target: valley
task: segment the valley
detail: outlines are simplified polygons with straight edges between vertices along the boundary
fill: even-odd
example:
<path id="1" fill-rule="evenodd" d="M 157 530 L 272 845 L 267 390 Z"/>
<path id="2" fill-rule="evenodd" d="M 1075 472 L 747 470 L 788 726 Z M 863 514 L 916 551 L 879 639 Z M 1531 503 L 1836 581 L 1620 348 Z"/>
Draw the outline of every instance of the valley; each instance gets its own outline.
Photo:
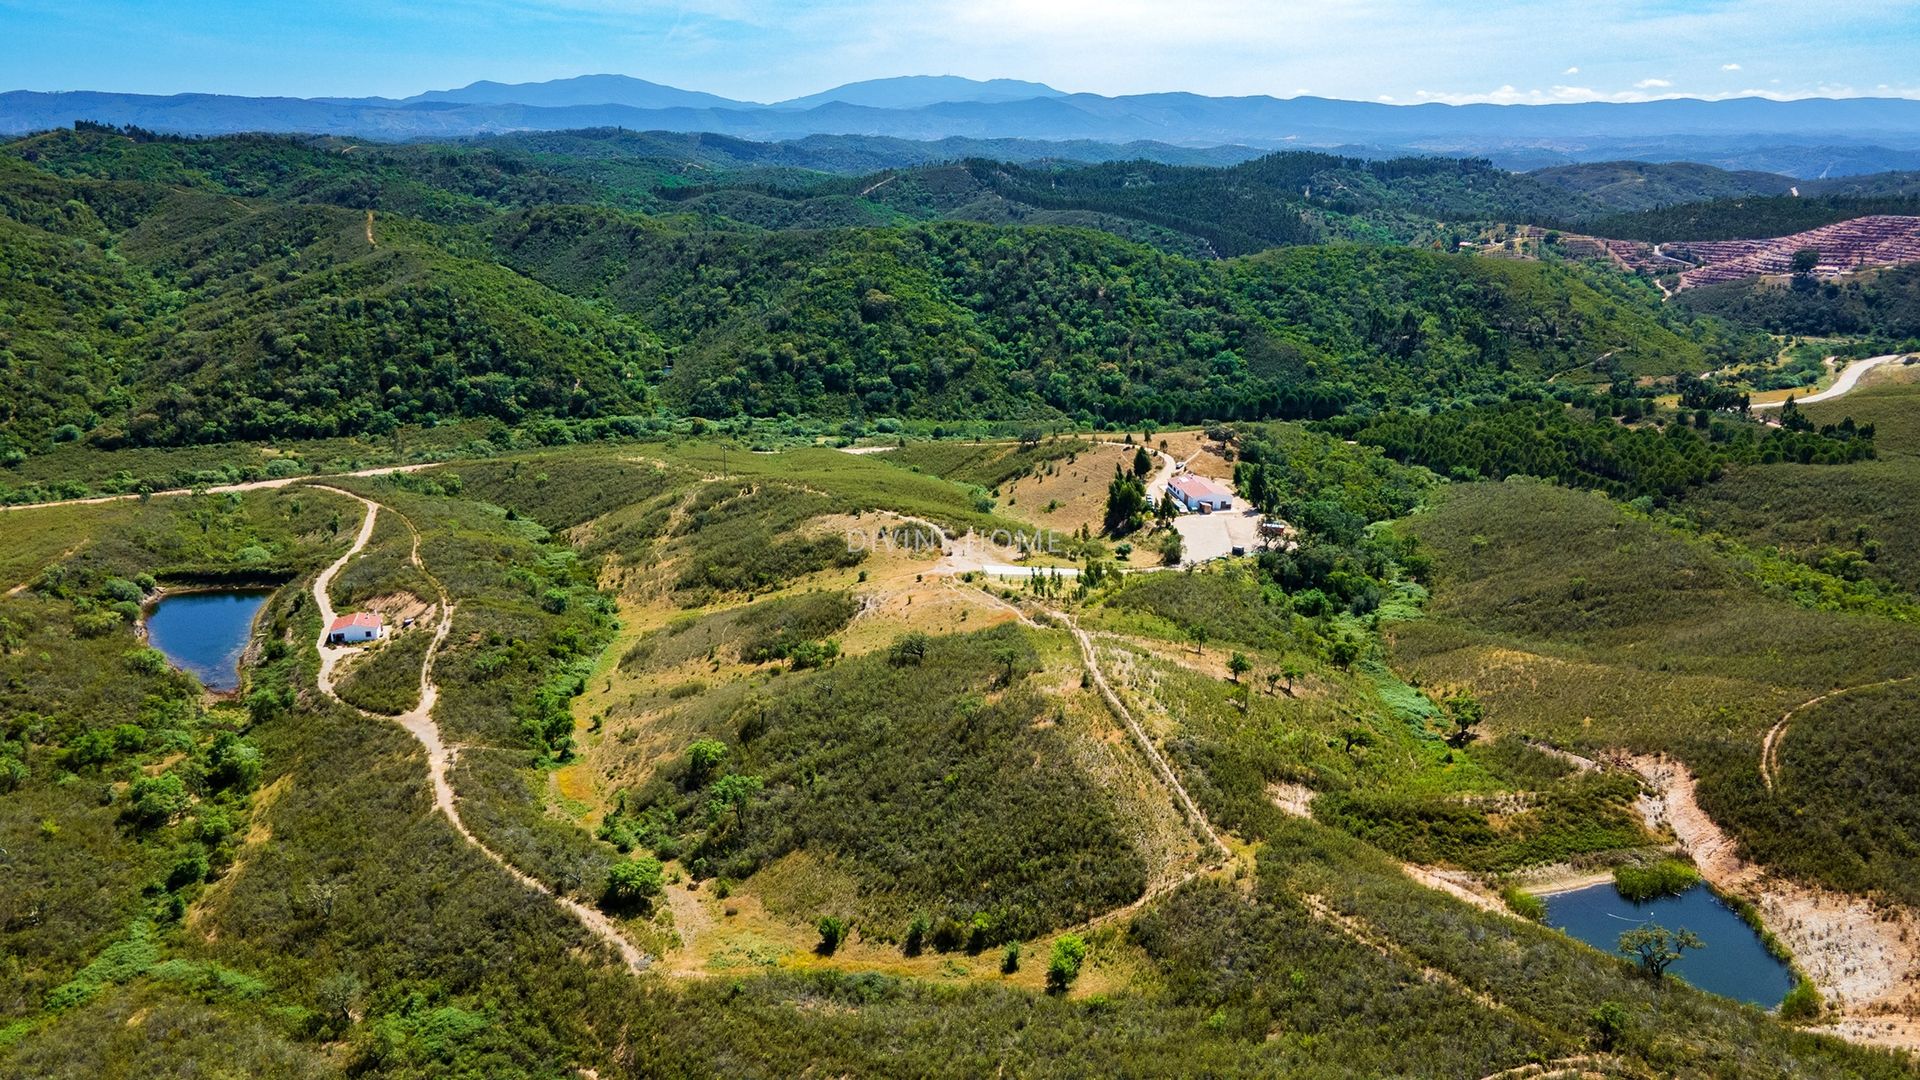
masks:
<path id="1" fill-rule="evenodd" d="M 1512 173 L 1476 159 L 1350 157 L 1297 150 L 1218 161 L 987 159 L 822 137 L 795 146 L 605 130 L 382 144 L 290 135 L 187 138 L 93 122 L 0 144 L 0 583 L 0 1071 L 12 1075 L 532 1076 L 1038 1075 L 1904 1077 L 1920 1044 L 1912 687 L 1920 673 L 1919 403 L 1903 177 L 1805 181 L 1685 164 L 1610 163 Z M 247 594 L 246 619 L 176 604 L 194 589 Z"/>

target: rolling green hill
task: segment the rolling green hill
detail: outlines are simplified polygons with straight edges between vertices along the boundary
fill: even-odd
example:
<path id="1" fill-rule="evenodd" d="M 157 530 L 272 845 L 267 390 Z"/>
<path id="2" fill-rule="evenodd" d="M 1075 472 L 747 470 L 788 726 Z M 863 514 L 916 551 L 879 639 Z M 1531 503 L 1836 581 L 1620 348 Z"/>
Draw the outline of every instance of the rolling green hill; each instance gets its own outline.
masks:
<path id="1" fill-rule="evenodd" d="M 1569 165 L 1537 170 L 1525 174 L 1531 179 L 1578 196 L 1594 205 L 1596 212 L 1627 213 L 1686 203 L 1758 195 L 1786 195 L 1797 185 L 1793 178 L 1770 173 L 1722 170 L 1711 166 L 1684 162 L 1662 164 L 1631 161 Z"/>
<path id="2" fill-rule="evenodd" d="M 1718 366 L 1716 338 L 1660 312 L 1648 291 L 1596 270 L 1448 256 L 1382 247 L 1301 247 L 1226 262 L 1179 257 L 1093 228 L 1035 228 L 1028 221 L 1076 221 L 1164 243 L 1238 233 L 1232 251 L 1288 242 L 1287 228 L 1242 195 L 1318 184 L 1315 220 L 1449 202 L 1463 213 L 1487 209 L 1528 183 L 1471 162 L 1371 163 L 1283 154 L 1228 171 L 1143 165 L 1155 183 L 1133 186 L 1134 166 L 1051 172 L 972 164 L 947 171 L 991 187 L 1059 204 L 1000 226 L 923 223 L 912 176 L 870 196 L 838 195 L 821 222 L 804 216 L 827 196 L 787 199 L 780 184 L 725 188 L 661 202 L 666 215 L 618 208 L 623 188 L 576 184 L 559 171 L 486 148 L 380 148 L 272 138 L 171 141 L 89 129 L 23 139 L 0 157 L 0 232 L 15 282 L 5 299 L 6 436 L 17 453 L 82 438 L 105 447 L 372 434 L 460 419 L 584 418 L 670 409 L 705 416 L 1050 420 L 1082 423 L 1327 416 L 1358 402 L 1411 403 L 1506 392 L 1555 376 L 1663 375 Z M 720 211 L 756 201 L 777 216 L 750 230 Z M 1189 201 L 1217 212 L 1204 228 L 1166 208 Z"/>

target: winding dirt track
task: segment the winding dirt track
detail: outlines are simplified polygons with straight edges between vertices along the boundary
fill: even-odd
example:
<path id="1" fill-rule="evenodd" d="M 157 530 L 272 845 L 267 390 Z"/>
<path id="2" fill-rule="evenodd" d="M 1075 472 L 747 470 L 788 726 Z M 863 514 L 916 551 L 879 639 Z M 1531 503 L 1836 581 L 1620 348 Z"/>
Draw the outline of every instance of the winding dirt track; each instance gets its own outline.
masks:
<path id="1" fill-rule="evenodd" d="M 1788 711 L 1771 727 L 1764 737 L 1760 763 L 1760 774 L 1767 789 L 1771 793 L 1775 786 L 1779 771 L 1779 746 L 1793 717 L 1799 713 L 1836 697 L 1864 690 L 1882 688 L 1912 682 L 1917 677 L 1910 676 L 1840 689 L 1815 697 Z"/>
<path id="2" fill-rule="evenodd" d="M 481 842 L 468 828 L 460 816 L 449 773 L 459 747 L 447 746 L 432 715 L 438 692 L 431 676 L 433 660 L 450 631 L 453 608 L 442 584 L 426 568 L 419 557 L 419 532 L 408 518 L 376 502 L 340 488 L 314 484 L 314 488 L 357 500 L 366 507 L 365 518 L 351 548 L 315 578 L 311 593 L 321 616 L 321 633 L 316 645 L 321 659 L 316 681 L 321 692 L 339 704 L 373 720 L 393 720 L 414 736 L 426 751 L 435 808 L 444 815 L 462 838 L 524 886 L 561 905 L 590 931 L 614 948 L 632 971 L 644 971 L 651 962 L 603 913 L 560 894 L 519 869 Z M 330 582 L 367 546 L 380 510 L 395 514 L 408 526 L 414 542 L 410 561 L 432 581 L 438 594 L 439 619 L 421 667 L 418 704 L 397 718 L 365 711 L 340 699 L 334 690 L 333 671 L 341 659 L 360 650 L 353 647 L 328 645 L 326 632 L 336 615 L 329 596 Z"/>

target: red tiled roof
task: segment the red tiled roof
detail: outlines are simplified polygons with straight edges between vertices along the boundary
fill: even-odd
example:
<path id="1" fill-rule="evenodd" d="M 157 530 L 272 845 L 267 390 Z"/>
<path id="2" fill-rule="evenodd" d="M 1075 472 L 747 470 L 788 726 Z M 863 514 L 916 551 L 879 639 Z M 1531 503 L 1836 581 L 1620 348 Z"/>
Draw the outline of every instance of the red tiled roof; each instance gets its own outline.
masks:
<path id="1" fill-rule="evenodd" d="M 1190 498 L 1227 499 L 1232 498 L 1232 492 L 1224 486 L 1210 479 L 1191 474 L 1184 474 L 1171 479 L 1169 485 Z"/>
<path id="2" fill-rule="evenodd" d="M 337 617 L 330 626 L 330 632 L 336 632 L 355 627 L 378 627 L 382 625 L 382 617 L 372 612 L 358 612 Z"/>

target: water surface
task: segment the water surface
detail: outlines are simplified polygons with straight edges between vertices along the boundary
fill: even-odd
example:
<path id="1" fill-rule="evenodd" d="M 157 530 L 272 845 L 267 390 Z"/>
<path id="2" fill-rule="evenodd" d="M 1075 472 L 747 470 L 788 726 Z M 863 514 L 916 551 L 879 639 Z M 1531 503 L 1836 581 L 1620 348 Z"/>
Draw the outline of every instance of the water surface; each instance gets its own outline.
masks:
<path id="1" fill-rule="evenodd" d="M 211 691 L 230 691 L 238 688 L 240 661 L 251 633 L 253 619 L 271 592 L 264 590 L 224 590 L 179 593 L 164 596 L 147 614 L 146 625 L 150 644 L 166 655 L 176 666 L 193 674 Z"/>
<path id="2" fill-rule="evenodd" d="M 1544 896 L 1549 924 L 1605 952 L 1617 955 L 1619 934 L 1651 921 L 1669 929 L 1689 928 L 1707 943 L 1705 948 L 1687 953 L 1668 970 L 1697 988 L 1767 1008 L 1778 1006 L 1794 982 L 1789 967 L 1766 950 L 1757 933 L 1708 888 L 1701 884 L 1681 894 L 1638 903 L 1623 898 L 1611 882 L 1582 889 Z"/>

